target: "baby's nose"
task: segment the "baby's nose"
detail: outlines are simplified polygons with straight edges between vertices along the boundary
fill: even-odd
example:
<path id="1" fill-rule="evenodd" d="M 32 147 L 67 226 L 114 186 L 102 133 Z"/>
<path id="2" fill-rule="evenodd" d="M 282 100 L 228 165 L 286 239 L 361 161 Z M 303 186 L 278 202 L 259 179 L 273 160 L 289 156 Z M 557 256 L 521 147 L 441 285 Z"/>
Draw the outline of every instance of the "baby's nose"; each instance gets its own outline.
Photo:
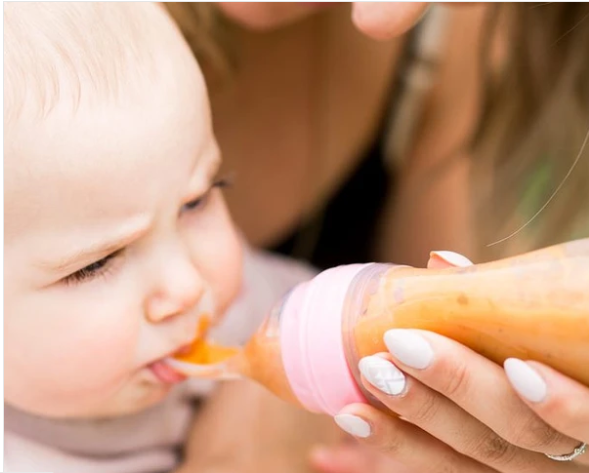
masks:
<path id="1" fill-rule="evenodd" d="M 199 301 L 203 295 L 205 285 L 197 269 L 192 264 L 184 263 L 179 267 L 173 268 L 169 267 L 160 274 L 157 278 L 159 282 L 153 292 L 148 298 L 146 302 L 145 312 L 147 320 L 153 323 L 160 322 L 170 317 L 182 314 L 191 310 Z"/>

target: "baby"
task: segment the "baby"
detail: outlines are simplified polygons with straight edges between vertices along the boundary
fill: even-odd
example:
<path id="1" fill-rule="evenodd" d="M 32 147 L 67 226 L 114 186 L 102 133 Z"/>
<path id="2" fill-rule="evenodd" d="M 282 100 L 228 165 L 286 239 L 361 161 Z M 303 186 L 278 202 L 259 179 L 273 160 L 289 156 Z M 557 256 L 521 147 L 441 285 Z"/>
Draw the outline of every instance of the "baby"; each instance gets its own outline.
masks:
<path id="1" fill-rule="evenodd" d="M 192 411 L 191 398 L 198 390 L 162 361 L 194 340 L 199 318 L 214 300 L 215 314 L 226 314 L 220 324 L 235 341 L 242 341 L 257 324 L 267 306 L 289 286 L 310 275 L 306 269 L 285 269 L 284 264 L 256 255 L 247 255 L 246 281 L 256 282 L 228 312 L 242 285 L 242 244 L 229 216 L 219 189 L 225 181 L 217 175 L 221 157 L 213 133 L 205 83 L 193 56 L 161 6 L 153 3 L 8 3 L 4 5 L 5 301 L 5 471 L 99 472 L 168 471 L 175 468 Z"/>

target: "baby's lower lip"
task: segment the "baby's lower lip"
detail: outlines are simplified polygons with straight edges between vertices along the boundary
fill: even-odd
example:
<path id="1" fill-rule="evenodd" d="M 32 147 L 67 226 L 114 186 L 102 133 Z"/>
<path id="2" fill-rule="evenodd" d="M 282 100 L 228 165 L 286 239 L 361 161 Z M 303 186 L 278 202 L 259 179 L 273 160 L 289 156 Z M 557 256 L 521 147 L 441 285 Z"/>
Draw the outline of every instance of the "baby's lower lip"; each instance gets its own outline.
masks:
<path id="1" fill-rule="evenodd" d="M 176 384 L 185 380 L 187 377 L 179 373 L 165 363 L 164 361 L 160 360 L 148 365 L 148 370 L 149 368 L 158 380 L 165 384 Z"/>

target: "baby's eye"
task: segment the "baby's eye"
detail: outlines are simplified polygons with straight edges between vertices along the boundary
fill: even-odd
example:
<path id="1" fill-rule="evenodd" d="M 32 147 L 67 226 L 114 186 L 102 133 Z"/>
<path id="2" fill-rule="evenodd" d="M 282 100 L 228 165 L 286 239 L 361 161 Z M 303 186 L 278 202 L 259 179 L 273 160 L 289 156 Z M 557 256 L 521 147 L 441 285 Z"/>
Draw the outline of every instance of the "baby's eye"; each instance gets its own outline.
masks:
<path id="1" fill-rule="evenodd" d="M 226 179 L 219 179 L 213 183 L 210 189 L 206 193 L 199 197 L 195 199 L 184 204 L 182 208 L 184 210 L 191 211 L 205 206 L 210 196 L 211 191 L 215 188 L 223 188 L 229 186 L 230 182 Z"/>
<path id="2" fill-rule="evenodd" d="M 97 261 L 92 263 L 70 275 L 65 278 L 65 282 L 70 283 L 78 283 L 86 281 L 91 280 L 100 275 L 102 275 L 108 270 L 109 264 L 113 258 L 117 256 L 121 252 L 115 252 Z"/>
<path id="3" fill-rule="evenodd" d="M 205 194 L 200 197 L 189 202 L 183 205 L 183 210 L 187 210 L 190 211 L 202 206 L 206 201 L 208 197 L 210 191 L 207 191 Z"/>

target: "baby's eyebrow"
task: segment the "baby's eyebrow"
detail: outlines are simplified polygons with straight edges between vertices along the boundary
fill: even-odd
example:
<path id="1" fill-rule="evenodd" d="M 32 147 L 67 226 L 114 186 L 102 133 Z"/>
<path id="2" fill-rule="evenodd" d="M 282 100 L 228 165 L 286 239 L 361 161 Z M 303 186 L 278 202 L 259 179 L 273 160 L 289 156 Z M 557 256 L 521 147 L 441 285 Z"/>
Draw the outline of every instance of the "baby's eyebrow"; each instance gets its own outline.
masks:
<path id="1" fill-rule="evenodd" d="M 120 228 L 110 236 L 102 237 L 95 242 L 91 242 L 81 247 L 70 250 L 69 254 L 54 261 L 47 261 L 38 263 L 39 267 L 44 270 L 49 270 L 53 272 L 65 272 L 71 269 L 78 269 L 97 260 L 123 248 L 147 232 L 151 223 L 151 219 L 142 218 L 138 219 L 134 219 L 133 223 L 125 225 L 122 231 Z"/>

